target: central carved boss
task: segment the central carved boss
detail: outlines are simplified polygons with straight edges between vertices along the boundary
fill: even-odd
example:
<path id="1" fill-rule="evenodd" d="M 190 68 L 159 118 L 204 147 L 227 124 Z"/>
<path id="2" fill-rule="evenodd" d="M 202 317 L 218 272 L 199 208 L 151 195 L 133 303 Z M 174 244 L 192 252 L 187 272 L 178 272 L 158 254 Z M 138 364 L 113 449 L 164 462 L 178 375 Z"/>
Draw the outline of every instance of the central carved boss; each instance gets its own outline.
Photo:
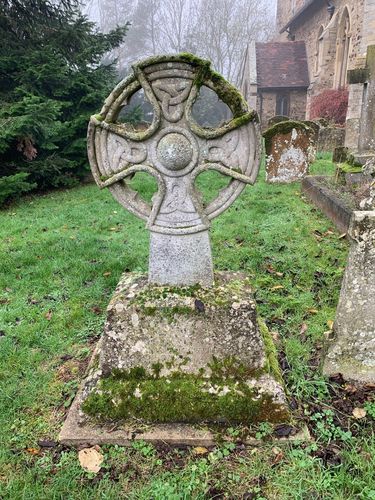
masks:
<path id="1" fill-rule="evenodd" d="M 258 173 L 260 153 L 260 134 L 257 114 L 250 110 L 238 90 L 210 68 L 210 63 L 189 54 L 150 58 L 133 65 L 133 74 L 121 82 L 108 97 L 99 115 L 91 116 L 88 133 L 88 150 L 90 163 L 94 178 L 100 188 L 108 187 L 116 199 L 133 214 L 147 221 L 147 226 L 151 233 L 149 280 L 156 283 L 186 285 L 197 283 L 209 285 L 213 282 L 212 262 L 208 231 L 210 221 L 230 206 L 241 193 L 246 184 L 254 184 Z M 228 105 L 233 115 L 231 120 L 216 128 L 204 128 L 193 119 L 192 108 L 203 85 L 214 91 L 222 101 Z M 146 130 L 137 131 L 129 124 L 119 122 L 118 116 L 131 97 L 142 88 L 153 108 L 153 121 Z M 195 187 L 195 181 L 198 175 L 207 170 L 215 170 L 229 177 L 230 182 L 207 207 L 203 206 L 200 194 Z M 125 180 L 138 172 L 145 172 L 153 176 L 158 184 L 158 192 L 153 196 L 152 207 L 141 199 Z"/>

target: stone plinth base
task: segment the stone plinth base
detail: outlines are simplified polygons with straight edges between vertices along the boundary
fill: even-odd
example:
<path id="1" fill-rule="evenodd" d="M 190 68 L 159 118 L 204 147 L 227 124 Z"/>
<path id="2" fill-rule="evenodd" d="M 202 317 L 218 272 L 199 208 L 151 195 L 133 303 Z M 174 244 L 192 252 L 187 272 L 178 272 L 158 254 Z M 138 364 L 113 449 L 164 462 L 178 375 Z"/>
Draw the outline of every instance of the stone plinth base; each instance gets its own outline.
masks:
<path id="1" fill-rule="evenodd" d="M 241 273 L 221 273 L 215 276 L 215 287 L 205 288 L 198 285 L 191 287 L 162 287 L 148 284 L 146 276 L 127 274 L 123 276 L 109 305 L 104 332 L 83 387 L 76 399 L 60 436 L 63 442 L 73 444 L 77 442 L 115 442 L 122 444 L 141 429 L 146 429 L 140 438 L 152 441 L 166 441 L 171 443 L 192 444 L 213 440 L 213 435 L 202 429 L 201 425 L 248 425 L 266 421 L 273 423 L 287 422 L 290 418 L 272 339 L 265 325 L 258 321 L 248 281 Z M 118 429 L 119 424 L 122 430 L 118 440 L 110 429 Z"/>
<path id="2" fill-rule="evenodd" d="M 351 247 L 348 262 L 343 281 L 334 329 L 336 338 L 330 347 L 324 364 L 324 373 L 328 375 L 341 373 L 345 379 L 361 382 L 375 382 L 375 211 L 354 211 L 348 233 L 351 240 Z"/>

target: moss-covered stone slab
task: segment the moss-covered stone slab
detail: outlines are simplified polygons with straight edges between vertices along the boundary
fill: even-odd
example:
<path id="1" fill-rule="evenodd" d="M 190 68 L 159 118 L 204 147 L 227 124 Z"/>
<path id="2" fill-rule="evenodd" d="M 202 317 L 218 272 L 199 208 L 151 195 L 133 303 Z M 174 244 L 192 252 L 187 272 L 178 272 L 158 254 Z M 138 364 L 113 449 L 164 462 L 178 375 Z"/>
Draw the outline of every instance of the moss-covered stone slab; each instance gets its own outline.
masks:
<path id="1" fill-rule="evenodd" d="M 108 314 L 102 338 L 74 410 L 76 425 L 93 426 L 114 424 L 139 425 L 183 424 L 190 425 L 238 425 L 249 425 L 261 422 L 281 423 L 291 420 L 272 339 L 265 324 L 258 319 L 248 279 L 242 273 L 217 273 L 214 287 L 206 288 L 197 285 L 190 287 L 164 287 L 148 284 L 146 275 L 124 274 L 108 307 Z"/>
<path id="2" fill-rule="evenodd" d="M 266 159 L 266 181 L 272 183 L 288 183 L 300 180 L 308 174 L 309 166 L 314 160 L 316 155 L 317 137 L 317 130 L 306 123 L 291 120 L 278 123 L 269 128 L 263 135 L 265 139 Z"/>

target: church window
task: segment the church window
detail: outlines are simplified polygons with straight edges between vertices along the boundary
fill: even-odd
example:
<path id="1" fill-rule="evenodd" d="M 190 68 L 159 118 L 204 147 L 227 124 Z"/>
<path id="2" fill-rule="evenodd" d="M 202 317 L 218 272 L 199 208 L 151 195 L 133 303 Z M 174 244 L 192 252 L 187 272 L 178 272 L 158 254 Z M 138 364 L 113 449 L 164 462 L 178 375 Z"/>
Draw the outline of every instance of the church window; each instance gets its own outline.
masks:
<path id="1" fill-rule="evenodd" d="M 349 12 L 346 6 L 342 15 L 338 29 L 337 41 L 336 60 L 335 83 L 335 88 L 342 88 L 346 86 L 347 82 L 347 74 L 349 57 L 351 40 L 351 26 Z"/>
<path id="2" fill-rule="evenodd" d="M 319 30 L 317 39 L 316 43 L 315 62 L 315 75 L 319 74 L 320 71 L 322 66 L 323 60 L 323 36 L 324 28 L 322 25 Z"/>
<path id="3" fill-rule="evenodd" d="M 279 116 L 289 116 L 290 100 L 289 94 L 285 93 L 279 93 L 278 95 L 277 93 L 276 104 L 276 115 Z"/>

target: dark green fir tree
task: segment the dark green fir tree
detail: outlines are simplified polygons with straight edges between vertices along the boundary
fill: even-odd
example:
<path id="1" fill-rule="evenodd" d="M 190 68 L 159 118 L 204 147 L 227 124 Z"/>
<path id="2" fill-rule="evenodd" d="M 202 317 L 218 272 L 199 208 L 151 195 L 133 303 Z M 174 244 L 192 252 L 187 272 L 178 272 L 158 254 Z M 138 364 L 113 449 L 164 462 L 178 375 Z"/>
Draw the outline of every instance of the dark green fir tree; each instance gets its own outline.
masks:
<path id="1" fill-rule="evenodd" d="M 100 33 L 93 24 L 79 11 L 79 0 L 1 0 L 0 7 L 0 120 L 0 204 L 20 193 L 34 189 L 40 190 L 73 185 L 85 176 L 88 168 L 86 157 L 86 133 L 89 116 L 97 110 L 115 83 L 116 75 L 113 63 L 104 62 L 106 54 L 120 45 L 126 33 L 127 25 L 118 27 L 107 34 Z"/>

